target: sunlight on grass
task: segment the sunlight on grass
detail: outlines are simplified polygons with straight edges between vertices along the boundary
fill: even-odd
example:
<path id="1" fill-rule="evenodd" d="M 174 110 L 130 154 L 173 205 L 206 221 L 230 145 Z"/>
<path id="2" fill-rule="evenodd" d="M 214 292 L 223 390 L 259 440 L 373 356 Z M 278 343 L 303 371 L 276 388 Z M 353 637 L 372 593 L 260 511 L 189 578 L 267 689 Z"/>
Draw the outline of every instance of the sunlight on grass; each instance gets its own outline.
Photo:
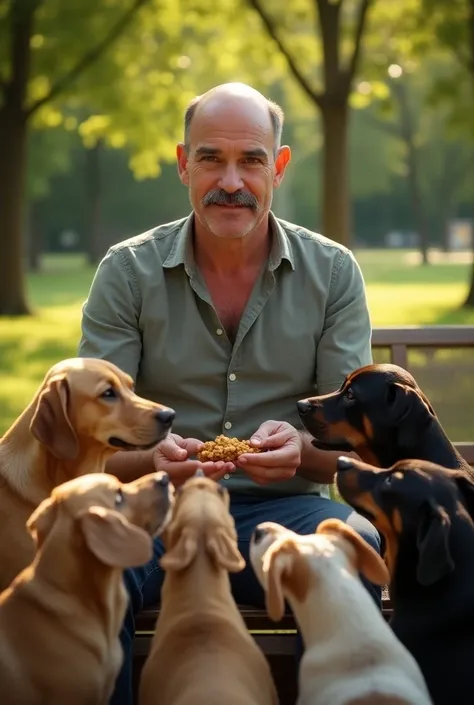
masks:
<path id="1" fill-rule="evenodd" d="M 86 266 L 83 256 L 48 256 L 43 259 L 43 272 L 28 276 L 29 296 L 35 312 L 34 317 L 18 319 L 0 319 L 0 434 L 7 428 L 31 400 L 49 367 L 59 360 L 76 355 L 80 334 L 81 307 L 87 296 L 94 272 L 93 268 Z M 405 252 L 370 251 L 363 250 L 356 253 L 366 279 L 369 304 L 373 326 L 432 324 L 474 324 L 474 310 L 468 311 L 459 307 L 467 292 L 470 264 L 451 264 L 443 262 L 427 267 L 415 266 L 409 263 L 409 255 Z"/>
<path id="2" fill-rule="evenodd" d="M 466 295 L 466 286 L 459 282 L 447 284 L 411 284 L 394 286 L 381 284 L 367 283 L 367 293 L 372 322 L 374 326 L 400 325 L 399 326 L 426 324 L 436 325 L 441 324 L 474 324 L 474 309 L 464 310 L 460 308 L 462 302 Z"/>

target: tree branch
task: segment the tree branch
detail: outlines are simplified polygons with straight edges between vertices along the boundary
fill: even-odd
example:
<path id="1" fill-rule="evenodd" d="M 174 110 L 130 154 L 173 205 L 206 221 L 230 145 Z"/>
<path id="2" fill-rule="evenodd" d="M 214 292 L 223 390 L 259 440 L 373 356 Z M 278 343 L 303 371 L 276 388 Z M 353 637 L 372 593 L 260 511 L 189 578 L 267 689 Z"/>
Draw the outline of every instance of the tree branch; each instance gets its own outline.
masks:
<path id="1" fill-rule="evenodd" d="M 360 5 L 356 23 L 356 28 L 355 30 L 353 51 L 347 68 L 345 72 L 347 76 L 348 88 L 349 88 L 356 73 L 362 45 L 362 39 L 365 28 L 368 10 L 373 0 L 362 0 Z"/>
<path id="2" fill-rule="evenodd" d="M 274 40 L 287 62 L 290 70 L 296 80 L 303 89 L 309 98 L 320 107 L 322 106 L 322 96 L 313 89 L 309 82 L 300 70 L 291 54 L 278 35 L 276 24 L 267 13 L 260 0 L 248 0 L 249 5 L 255 10 L 260 17 L 270 37 Z"/>
<path id="3" fill-rule="evenodd" d="M 94 47 L 90 51 L 86 52 L 83 56 L 70 71 L 58 79 L 52 86 L 48 94 L 41 98 L 28 108 L 27 115 L 29 117 L 41 107 L 55 98 L 66 89 L 104 53 L 126 28 L 137 11 L 150 0 L 134 0 L 131 6 L 117 22 L 112 27 L 106 36 Z"/>

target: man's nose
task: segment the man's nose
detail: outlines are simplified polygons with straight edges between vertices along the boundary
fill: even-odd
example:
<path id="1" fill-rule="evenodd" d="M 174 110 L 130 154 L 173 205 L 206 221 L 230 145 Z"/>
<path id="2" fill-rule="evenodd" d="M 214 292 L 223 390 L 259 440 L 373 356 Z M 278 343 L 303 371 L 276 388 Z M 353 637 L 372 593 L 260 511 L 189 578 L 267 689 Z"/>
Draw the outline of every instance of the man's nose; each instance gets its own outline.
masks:
<path id="1" fill-rule="evenodd" d="M 238 169 L 235 164 L 227 164 L 219 182 L 219 187 L 229 193 L 233 193 L 240 190 L 244 187 L 244 184 Z"/>

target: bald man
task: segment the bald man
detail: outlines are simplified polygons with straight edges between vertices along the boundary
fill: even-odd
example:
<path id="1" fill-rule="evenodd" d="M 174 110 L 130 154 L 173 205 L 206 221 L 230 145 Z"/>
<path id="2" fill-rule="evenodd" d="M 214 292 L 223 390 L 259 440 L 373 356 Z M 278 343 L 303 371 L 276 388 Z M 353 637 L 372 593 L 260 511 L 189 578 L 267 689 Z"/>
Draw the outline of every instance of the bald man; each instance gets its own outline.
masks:
<path id="1" fill-rule="evenodd" d="M 84 308 L 79 355 L 108 359 L 133 376 L 138 394 L 171 406 L 177 413 L 172 432 L 167 439 L 148 451 L 116 453 L 107 469 L 126 482 L 155 469 L 167 471 L 174 485 L 179 486 L 201 466 L 205 474 L 227 487 L 246 569 L 231 578 L 236 602 L 263 607 L 263 593 L 248 563 L 249 539 L 259 521 L 274 520 L 300 533 L 310 533 L 327 517 L 337 517 L 351 524 L 377 551 L 381 540 L 372 525 L 348 507 L 329 499 L 327 485 L 333 481 L 337 453 L 315 449 L 301 427 L 296 406 L 297 399 L 337 389 L 348 372 L 371 362 L 371 331 L 363 278 L 352 253 L 336 242 L 275 217 L 270 210 L 274 189 L 280 186 L 291 158 L 290 147 L 281 145 L 283 114 L 281 108 L 247 85 L 232 83 L 218 86 L 191 101 L 184 116 L 184 142 L 177 145 L 177 164 L 181 182 L 188 188 L 192 211 L 188 217 L 158 227 L 112 247 L 99 266 Z M 113 705 L 132 705 L 131 668 L 135 613 L 158 601 L 163 575 L 157 561 L 164 551 L 160 540 L 155 541 L 155 561 L 144 567 L 124 573 L 131 600 L 122 635 L 125 661 L 112 700 Z M 241 455 L 236 462 L 198 462 L 195 455 L 203 442 L 221 434 L 249 440 L 267 453 Z M 375 600 L 380 601 L 380 591 L 368 584 Z"/>

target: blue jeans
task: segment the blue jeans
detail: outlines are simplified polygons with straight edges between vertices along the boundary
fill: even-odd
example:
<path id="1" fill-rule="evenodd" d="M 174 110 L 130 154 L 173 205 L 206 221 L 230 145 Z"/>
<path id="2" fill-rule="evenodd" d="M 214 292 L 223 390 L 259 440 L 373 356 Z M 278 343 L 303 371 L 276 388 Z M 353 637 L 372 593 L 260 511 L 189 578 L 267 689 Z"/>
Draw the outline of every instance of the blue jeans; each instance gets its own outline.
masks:
<path id="1" fill-rule="evenodd" d="M 371 523 L 346 505 L 316 495 L 303 495 L 265 499 L 258 497 L 240 495 L 231 498 L 231 512 L 235 521 L 239 542 L 239 548 L 246 562 L 246 567 L 239 573 L 230 576 L 235 602 L 261 608 L 265 607 L 263 592 L 250 564 L 249 553 L 249 544 L 252 533 L 257 524 L 264 521 L 274 521 L 298 533 L 305 534 L 313 533 L 318 524 L 327 518 L 338 518 L 348 523 L 375 549 L 380 553 L 380 536 Z M 132 674 L 134 627 L 134 615 L 143 609 L 154 606 L 159 600 L 164 573 L 157 564 L 164 551 L 163 545 L 158 538 L 154 544 L 154 559 L 143 567 L 125 571 L 124 576 L 126 586 L 131 600 L 120 637 L 124 653 L 124 662 L 116 682 L 116 686 L 109 705 L 133 705 Z M 381 606 L 381 589 L 365 581 L 367 587 L 377 604 Z"/>

